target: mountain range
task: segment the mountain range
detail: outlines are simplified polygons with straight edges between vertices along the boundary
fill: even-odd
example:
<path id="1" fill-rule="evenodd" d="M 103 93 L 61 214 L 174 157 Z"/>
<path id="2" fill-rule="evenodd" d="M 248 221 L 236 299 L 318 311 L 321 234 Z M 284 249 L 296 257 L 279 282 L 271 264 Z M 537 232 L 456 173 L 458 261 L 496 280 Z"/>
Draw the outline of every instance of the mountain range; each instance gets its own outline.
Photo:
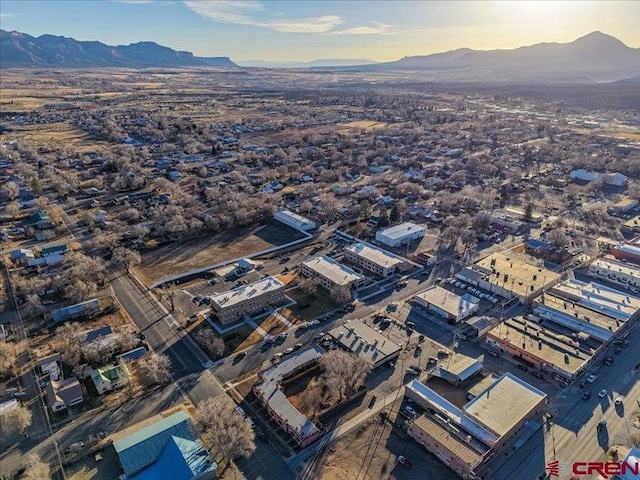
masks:
<path id="1" fill-rule="evenodd" d="M 638 77 L 640 70 L 640 49 L 629 47 L 612 36 L 596 31 L 568 43 L 541 43 L 509 50 L 492 50 L 484 51 L 465 48 L 430 55 L 410 56 L 391 62 L 375 63 L 369 60 L 347 59 L 328 59 L 309 62 L 277 62 L 255 61 L 241 62 L 244 67 L 283 68 L 303 68 L 322 71 L 413 72 L 426 80 L 499 81 L 557 83 L 585 83 L 621 81 Z M 179 51 L 151 42 L 141 42 L 128 45 L 110 46 L 97 41 L 80 41 L 62 36 L 46 35 L 34 37 L 24 33 L 0 30 L 0 68 L 21 67 L 177 67 L 206 66 L 239 67 L 227 57 L 198 57 L 189 52 Z"/>
<path id="2" fill-rule="evenodd" d="M 449 78 L 458 77 L 476 80 L 542 81 L 553 82 L 573 82 L 584 83 L 617 81 L 638 76 L 640 72 L 640 49 L 629 47 L 615 37 L 596 31 L 568 43 L 541 43 L 509 50 L 498 50 L 482 51 L 465 48 L 424 56 L 408 56 L 396 61 L 359 66 L 345 67 L 346 70 L 376 71 L 400 70 L 428 72 L 440 78 Z"/>
<path id="3" fill-rule="evenodd" d="M 237 66 L 227 57 L 196 57 L 190 52 L 179 51 L 151 42 L 141 42 L 128 45 L 110 46 L 97 41 L 80 41 L 70 38 L 45 34 L 37 37 L 15 31 L 9 32 L 0 29 L 0 68 L 23 67 L 155 67 L 211 66 L 233 67 Z"/>

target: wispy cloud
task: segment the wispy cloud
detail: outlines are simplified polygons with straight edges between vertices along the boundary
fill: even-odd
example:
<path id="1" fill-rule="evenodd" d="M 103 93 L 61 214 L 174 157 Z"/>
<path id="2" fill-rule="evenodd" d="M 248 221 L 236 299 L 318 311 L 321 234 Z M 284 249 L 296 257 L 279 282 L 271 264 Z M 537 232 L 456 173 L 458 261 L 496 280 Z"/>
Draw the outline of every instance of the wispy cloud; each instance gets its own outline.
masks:
<path id="1" fill-rule="evenodd" d="M 149 4 L 154 2 L 154 0 L 113 0 L 117 3 L 136 4 Z"/>
<path id="2" fill-rule="evenodd" d="M 329 32 L 330 35 L 391 35 L 394 33 L 390 30 L 392 25 L 385 24 L 377 22 L 372 22 L 373 26 L 362 26 L 349 28 L 347 29 Z"/>
<path id="3" fill-rule="evenodd" d="M 11 13 L 0 13 L 0 19 L 5 18 L 11 18 L 16 17 L 16 15 Z"/>
<path id="4" fill-rule="evenodd" d="M 294 19 L 279 19 L 271 21 L 262 21 L 257 19 L 255 14 L 265 9 L 263 3 L 256 1 L 241 1 L 227 0 L 215 1 L 185 0 L 185 5 L 203 17 L 222 23 L 256 26 L 271 29 L 279 32 L 294 33 L 323 33 L 328 32 L 344 22 L 341 17 L 334 15 L 325 15 L 317 17 Z"/>

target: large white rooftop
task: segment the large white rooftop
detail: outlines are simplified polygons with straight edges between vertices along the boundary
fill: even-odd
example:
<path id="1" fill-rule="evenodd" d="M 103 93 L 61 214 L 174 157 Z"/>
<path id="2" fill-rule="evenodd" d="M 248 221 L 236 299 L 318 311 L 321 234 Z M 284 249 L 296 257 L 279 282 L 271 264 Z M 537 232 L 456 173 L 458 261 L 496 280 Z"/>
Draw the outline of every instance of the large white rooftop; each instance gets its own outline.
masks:
<path id="1" fill-rule="evenodd" d="M 590 264 L 601 269 L 619 273 L 628 276 L 633 277 L 640 278 L 640 267 L 632 264 L 610 260 L 611 259 L 598 259 Z"/>
<path id="2" fill-rule="evenodd" d="M 480 300 L 477 298 L 467 293 L 462 296 L 436 285 L 435 285 L 422 292 L 414 296 L 416 298 L 432 305 L 447 313 L 456 317 L 460 314 L 466 316 L 467 312 L 475 307 Z"/>
<path id="3" fill-rule="evenodd" d="M 551 291 L 555 294 L 574 301 L 587 308 L 603 314 L 620 321 L 628 321 L 640 308 L 640 298 L 601 284 L 593 282 L 586 283 L 572 278 L 554 286 Z"/>
<path id="4" fill-rule="evenodd" d="M 489 429 L 500 437 L 508 433 L 542 401 L 546 398 L 546 394 L 538 389 L 509 373 L 505 373 L 501 378 L 463 407 L 465 413 Z"/>
<path id="5" fill-rule="evenodd" d="M 265 294 L 279 289 L 284 287 L 284 284 L 274 277 L 269 276 L 265 278 L 244 286 L 239 287 L 229 291 L 221 293 L 212 297 L 212 303 L 217 305 L 222 308 L 227 308 L 236 304 L 239 304 L 247 300 L 258 297 Z"/>
<path id="6" fill-rule="evenodd" d="M 318 256 L 302 263 L 317 274 L 326 278 L 336 285 L 341 286 L 346 286 L 364 278 L 364 277 L 348 267 L 327 256 Z"/>
<path id="7" fill-rule="evenodd" d="M 424 227 L 410 222 L 406 222 L 401 224 L 387 228 L 378 232 L 379 234 L 384 236 L 390 239 L 399 239 L 419 232 L 424 233 L 425 229 Z"/>
<path id="8" fill-rule="evenodd" d="M 349 251 L 384 268 L 392 267 L 403 263 L 402 259 L 384 250 L 365 243 L 358 243 L 345 247 L 345 251 Z"/>

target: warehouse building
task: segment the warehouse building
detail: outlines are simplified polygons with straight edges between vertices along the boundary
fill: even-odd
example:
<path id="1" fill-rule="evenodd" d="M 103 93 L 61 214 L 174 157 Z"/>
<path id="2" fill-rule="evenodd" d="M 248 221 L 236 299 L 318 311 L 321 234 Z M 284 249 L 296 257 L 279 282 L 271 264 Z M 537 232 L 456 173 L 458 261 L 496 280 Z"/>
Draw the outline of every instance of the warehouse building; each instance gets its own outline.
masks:
<path id="1" fill-rule="evenodd" d="M 507 372 L 481 392 L 477 392 L 473 399 L 460 408 L 417 380 L 413 380 L 406 387 L 406 396 L 426 412 L 418 417 L 407 427 L 407 433 L 416 441 L 437 457 L 463 479 L 474 479 L 479 477 L 486 462 L 494 456 L 502 453 L 503 448 L 523 430 L 536 422 L 547 402 L 546 394 Z"/>
<path id="2" fill-rule="evenodd" d="M 275 219 L 295 229 L 303 231 L 308 231 L 313 230 L 316 226 L 315 222 L 307 219 L 295 213 L 285 209 L 279 209 L 274 215 Z"/>
<path id="3" fill-rule="evenodd" d="M 327 256 L 319 256 L 303 262 L 300 266 L 300 272 L 305 276 L 317 280 L 320 285 L 332 294 L 336 295 L 340 295 L 345 292 L 351 295 L 354 290 L 363 286 L 366 281 L 366 277 L 357 273 L 350 268 L 342 264 Z"/>
<path id="4" fill-rule="evenodd" d="M 394 274 L 408 265 L 405 260 L 382 249 L 363 242 L 352 244 L 344 248 L 344 258 L 349 261 L 354 263 L 377 275 L 385 278 Z"/>
<path id="5" fill-rule="evenodd" d="M 322 430 L 310 420 L 292 404 L 282 390 L 281 384 L 291 378 L 303 374 L 316 366 L 325 351 L 319 346 L 314 344 L 310 347 L 300 351 L 259 374 L 259 383 L 254 385 L 253 391 L 257 398 L 265 407 L 270 417 L 287 433 L 292 436 L 299 446 L 306 447 L 322 436 Z"/>
<path id="6" fill-rule="evenodd" d="M 477 262 L 473 268 L 465 268 L 455 276 L 459 279 L 506 298 L 516 298 L 523 304 L 529 302 L 543 291 L 548 289 L 560 280 L 560 275 L 545 268 L 529 264 L 518 256 L 512 253 L 506 255 L 502 253 L 493 253 L 493 254 Z"/>
<path id="7" fill-rule="evenodd" d="M 473 378 L 477 374 L 482 371 L 483 365 L 481 360 L 458 353 L 455 353 L 440 363 L 433 371 L 432 375 L 443 379 L 455 386 L 459 386 Z"/>
<path id="8" fill-rule="evenodd" d="M 612 206 L 611 211 L 616 214 L 624 214 L 629 212 L 637 208 L 640 203 L 638 199 L 625 198 Z"/>
<path id="9" fill-rule="evenodd" d="M 524 317 L 514 317 L 497 325 L 485 335 L 485 341 L 491 348 L 508 354 L 518 361 L 565 384 L 569 383 L 589 367 L 591 359 L 603 343 L 588 334 L 570 336 L 567 331 L 554 322 L 546 321 L 542 325 L 537 321 L 528 319 Z"/>
<path id="10" fill-rule="evenodd" d="M 418 305 L 452 323 L 456 323 L 472 315 L 477 312 L 480 304 L 479 299 L 467 293 L 461 296 L 456 294 L 437 285 L 434 285 L 423 292 L 418 294 L 413 297 L 414 302 Z"/>
<path id="11" fill-rule="evenodd" d="M 401 351 L 401 347 L 379 332 L 364 323 L 360 320 L 352 320 L 328 332 L 328 333 L 335 341 L 339 345 L 346 350 L 356 354 L 370 362 L 375 368 L 397 357 Z"/>
<path id="12" fill-rule="evenodd" d="M 640 267 L 628 263 L 615 261 L 607 259 L 596 259 L 589 267 L 589 275 L 597 279 L 604 279 L 618 284 L 626 288 L 636 289 L 640 289 Z"/>
<path id="13" fill-rule="evenodd" d="M 211 298 L 211 305 L 212 311 L 222 325 L 227 325 L 232 323 L 241 319 L 246 315 L 251 315 L 262 311 L 270 307 L 277 306 L 285 300 L 285 288 L 284 284 L 274 277 L 267 277 L 258 281 L 217 295 Z"/>
<path id="14" fill-rule="evenodd" d="M 629 262 L 640 265 L 640 247 L 635 246 L 626 244 L 619 244 L 612 249 L 610 253 L 616 258 L 620 260 Z"/>
<path id="15" fill-rule="evenodd" d="M 383 230 L 379 230 L 376 234 L 376 240 L 385 245 L 391 247 L 395 247 L 413 242 L 424 237 L 426 231 L 424 227 L 410 222 L 405 222 L 405 223 L 387 228 Z"/>

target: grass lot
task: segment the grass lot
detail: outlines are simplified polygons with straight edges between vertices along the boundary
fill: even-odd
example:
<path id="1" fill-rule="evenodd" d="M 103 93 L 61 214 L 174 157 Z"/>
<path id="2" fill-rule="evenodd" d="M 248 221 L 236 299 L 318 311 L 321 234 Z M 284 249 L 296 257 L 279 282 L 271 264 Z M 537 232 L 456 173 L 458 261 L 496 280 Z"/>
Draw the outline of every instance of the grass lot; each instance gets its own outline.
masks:
<path id="1" fill-rule="evenodd" d="M 298 322 L 310 320 L 322 314 L 330 311 L 336 308 L 339 304 L 335 302 L 327 292 L 322 289 L 318 288 L 312 295 L 299 289 L 288 291 L 287 295 L 297 302 L 297 304 L 284 310 L 281 314 L 293 322 Z"/>
<path id="2" fill-rule="evenodd" d="M 301 233 L 280 223 L 239 228 L 182 242 L 177 242 L 143 253 L 141 265 L 136 268 L 136 273 L 148 286 L 167 277 L 242 257 L 290 242 L 303 237 Z"/>
<path id="3" fill-rule="evenodd" d="M 223 356 L 228 356 L 233 354 L 234 352 L 242 350 L 249 347 L 254 344 L 258 343 L 262 340 L 262 336 L 249 326 L 241 323 L 241 325 L 229 332 L 222 335 L 221 336 L 225 343 L 225 350 Z M 200 329 L 212 329 L 207 322 L 202 322 L 190 332 L 194 334 Z"/>
<path id="4" fill-rule="evenodd" d="M 79 152 L 94 152 L 92 151 L 104 152 L 108 151 L 108 143 L 95 140 L 87 133 L 73 126 L 66 122 L 60 122 L 56 123 L 18 126 L 14 130 L 5 134 L 8 141 L 18 139 L 36 144 L 50 144 L 52 143 L 63 144 Z"/>
<path id="5" fill-rule="evenodd" d="M 372 131 L 376 129 L 381 129 L 385 128 L 390 124 L 371 120 L 361 120 L 359 121 L 355 121 L 351 122 L 341 125 L 342 126 L 351 129 L 361 129 L 367 131 Z"/>

